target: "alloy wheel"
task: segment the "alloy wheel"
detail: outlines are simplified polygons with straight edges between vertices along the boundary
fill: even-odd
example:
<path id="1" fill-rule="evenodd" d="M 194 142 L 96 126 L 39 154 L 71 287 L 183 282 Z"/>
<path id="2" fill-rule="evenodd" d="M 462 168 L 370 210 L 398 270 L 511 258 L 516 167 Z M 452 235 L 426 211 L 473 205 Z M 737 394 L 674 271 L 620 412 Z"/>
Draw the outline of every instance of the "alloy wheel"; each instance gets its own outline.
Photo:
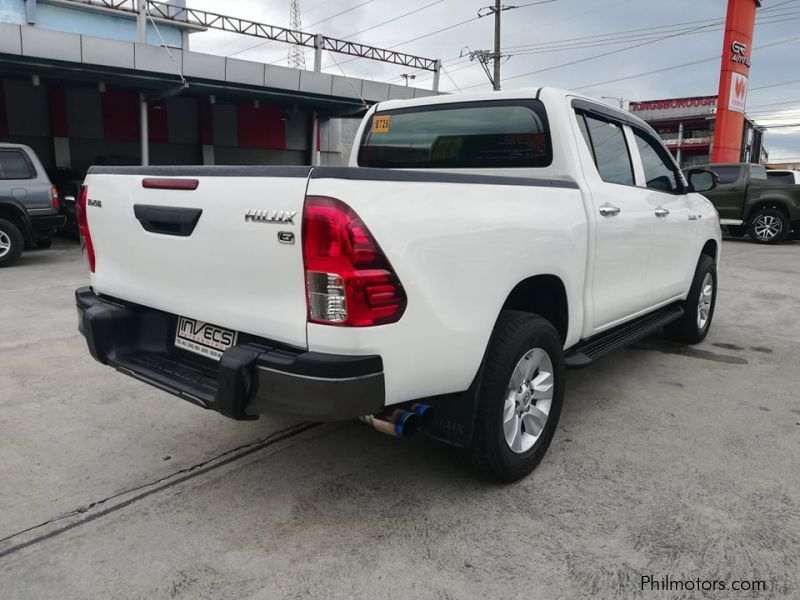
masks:
<path id="1" fill-rule="evenodd" d="M 514 452 L 520 454 L 530 450 L 542 434 L 549 416 L 554 392 L 554 374 L 552 361 L 546 351 L 540 348 L 533 348 L 525 353 L 520 359 L 514 369 L 507 387 L 503 412 L 503 432 L 508 447 Z"/>
<path id="2" fill-rule="evenodd" d="M 10 236 L 4 231 L 0 230 L 0 258 L 4 257 L 7 254 L 11 251 L 12 243 Z"/>
<path id="3" fill-rule="evenodd" d="M 783 226 L 779 218 L 768 214 L 766 215 L 759 215 L 754 222 L 754 231 L 757 238 L 762 241 L 771 241 L 781 234 Z"/>
<path id="4" fill-rule="evenodd" d="M 706 273 L 701 286 L 698 303 L 697 316 L 697 322 L 698 330 L 702 332 L 706 326 L 709 320 L 713 296 L 713 278 L 711 273 Z"/>

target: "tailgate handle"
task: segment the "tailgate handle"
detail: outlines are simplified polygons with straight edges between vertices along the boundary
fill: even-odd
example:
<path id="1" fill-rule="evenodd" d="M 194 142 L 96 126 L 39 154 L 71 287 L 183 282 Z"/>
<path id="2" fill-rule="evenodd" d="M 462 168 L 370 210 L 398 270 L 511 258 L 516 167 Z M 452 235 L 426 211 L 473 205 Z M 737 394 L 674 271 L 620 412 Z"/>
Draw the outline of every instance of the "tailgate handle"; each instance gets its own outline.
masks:
<path id="1" fill-rule="evenodd" d="M 161 234 L 187 237 L 191 235 L 202 213 L 202 209 L 137 204 L 133 206 L 135 217 L 146 231 Z"/>

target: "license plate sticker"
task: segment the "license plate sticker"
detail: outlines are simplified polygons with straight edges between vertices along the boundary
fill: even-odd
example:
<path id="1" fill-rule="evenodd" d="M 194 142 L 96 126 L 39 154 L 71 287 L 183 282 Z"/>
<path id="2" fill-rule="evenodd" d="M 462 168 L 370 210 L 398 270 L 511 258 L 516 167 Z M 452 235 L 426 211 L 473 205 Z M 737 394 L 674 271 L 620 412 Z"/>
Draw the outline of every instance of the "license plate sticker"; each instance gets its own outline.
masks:
<path id="1" fill-rule="evenodd" d="M 179 316 L 175 340 L 175 346 L 215 360 L 220 360 L 223 352 L 237 343 L 238 337 L 238 332 L 194 319 Z"/>

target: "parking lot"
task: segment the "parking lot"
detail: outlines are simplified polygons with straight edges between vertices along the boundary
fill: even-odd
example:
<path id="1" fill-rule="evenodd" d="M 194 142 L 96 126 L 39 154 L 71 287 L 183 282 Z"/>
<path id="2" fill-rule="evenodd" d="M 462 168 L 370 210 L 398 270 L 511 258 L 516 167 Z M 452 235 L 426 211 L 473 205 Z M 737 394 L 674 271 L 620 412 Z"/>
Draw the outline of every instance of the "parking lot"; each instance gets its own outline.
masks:
<path id="1" fill-rule="evenodd" d="M 524 598 L 528 599 L 694 597 L 641 590 L 641 577 L 766 582 L 767 591 L 740 593 L 730 597 L 800 597 L 800 318 L 800 242 L 765 248 L 739 239 L 724 242 L 717 316 L 707 341 L 689 349 L 652 338 L 584 370 L 570 372 L 564 413 L 548 456 L 530 478 L 505 487 L 478 481 L 460 465 L 458 453 L 421 436 L 400 442 L 355 422 L 314 426 L 271 417 L 244 423 L 227 420 L 137 382 L 92 361 L 78 332 L 72 291 L 87 280 L 77 245 L 58 239 L 52 249 L 27 252 L 16 266 L 0 271 L 0 588 L 3 598 Z"/>

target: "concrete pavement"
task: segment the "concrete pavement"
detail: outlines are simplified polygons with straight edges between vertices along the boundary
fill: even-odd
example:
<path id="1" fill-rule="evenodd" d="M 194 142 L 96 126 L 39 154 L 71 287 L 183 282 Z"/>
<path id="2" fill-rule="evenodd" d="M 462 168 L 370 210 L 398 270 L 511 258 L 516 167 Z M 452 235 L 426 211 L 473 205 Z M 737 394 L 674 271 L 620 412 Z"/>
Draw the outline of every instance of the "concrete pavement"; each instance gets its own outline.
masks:
<path id="1" fill-rule="evenodd" d="M 479 481 L 461 466 L 457 452 L 423 437 L 398 442 L 356 423 L 310 426 L 274 417 L 243 423 L 228 421 L 94 363 L 77 331 L 72 291 L 87 280 L 77 247 L 59 241 L 51 250 L 28 252 L 16 267 L 0 270 L 0 558 L 0 590 L 3 598 L 522 598 L 526 599 L 800 597 L 800 395 L 799 352 L 800 242 L 767 248 L 744 241 L 725 241 L 717 315 L 708 340 L 690 349 L 652 338 L 584 370 L 569 373 L 567 396 L 558 431 L 546 459 L 530 477 L 514 485 L 500 486 Z M 641 590 L 641 576 L 693 580 L 765 580 L 769 589 L 756 593 L 708 592 L 680 594 Z"/>

